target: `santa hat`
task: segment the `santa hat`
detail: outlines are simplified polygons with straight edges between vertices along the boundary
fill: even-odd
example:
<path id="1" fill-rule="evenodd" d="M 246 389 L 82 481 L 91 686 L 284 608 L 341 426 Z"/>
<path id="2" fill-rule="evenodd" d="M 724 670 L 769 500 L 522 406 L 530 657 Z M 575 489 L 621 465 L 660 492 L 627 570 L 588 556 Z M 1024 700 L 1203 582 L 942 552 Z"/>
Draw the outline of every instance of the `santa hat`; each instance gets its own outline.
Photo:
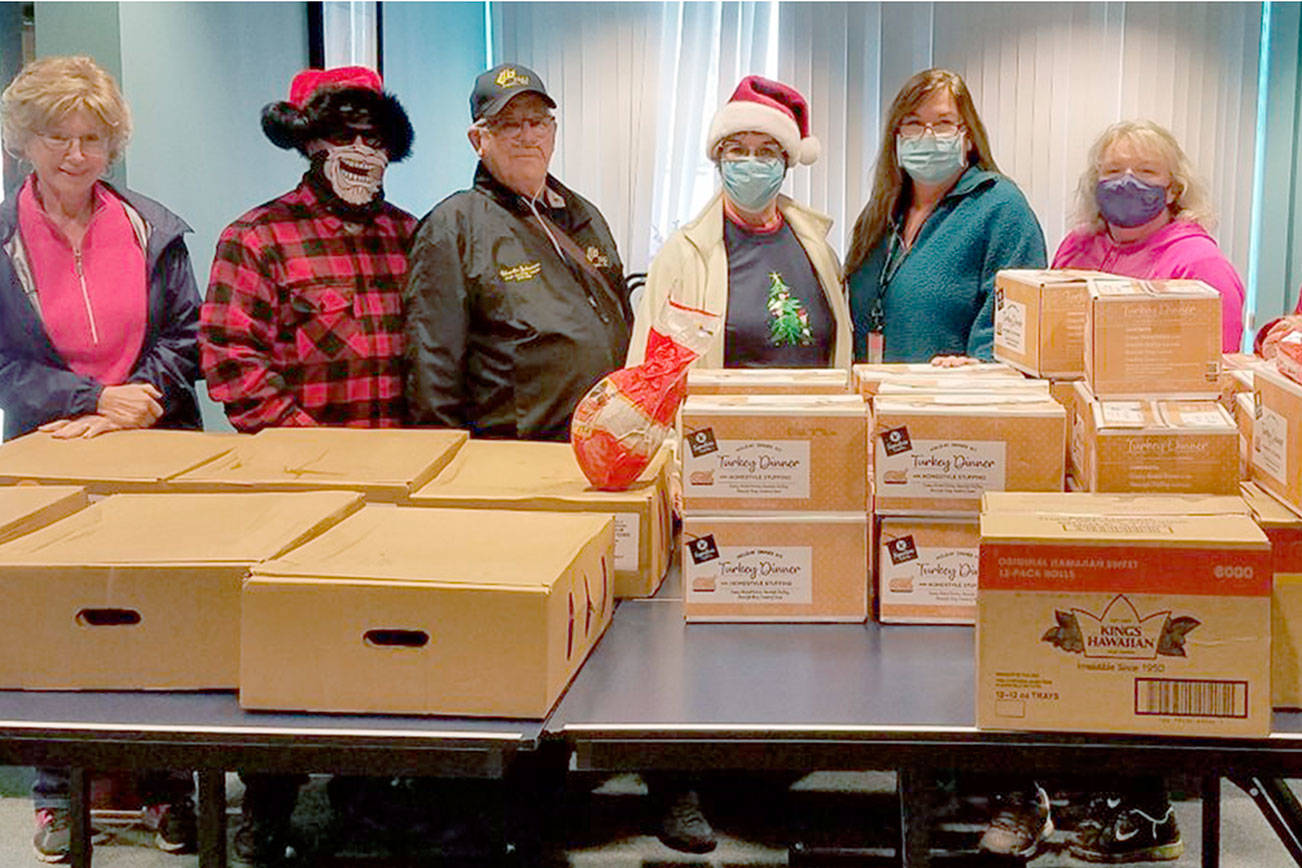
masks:
<path id="1" fill-rule="evenodd" d="M 373 70 L 359 65 L 326 69 L 306 69 L 298 73 L 291 82 L 288 100 L 270 104 L 263 108 L 261 123 L 264 133 L 278 147 L 303 151 L 307 143 L 343 129 L 363 115 L 375 128 L 384 142 L 390 160 L 396 162 L 409 155 L 414 135 L 408 116 L 396 97 L 383 91 L 382 78 Z"/>
<path id="2" fill-rule="evenodd" d="M 717 146 L 726 137 L 739 132 L 758 132 L 772 136 L 785 150 L 790 162 L 811 165 L 819 158 L 821 149 L 818 139 L 810 134 L 808 104 L 799 92 L 787 85 L 759 76 L 751 75 L 742 79 L 728 102 L 717 111 L 711 123 L 707 143 L 707 157 L 715 160 Z"/>

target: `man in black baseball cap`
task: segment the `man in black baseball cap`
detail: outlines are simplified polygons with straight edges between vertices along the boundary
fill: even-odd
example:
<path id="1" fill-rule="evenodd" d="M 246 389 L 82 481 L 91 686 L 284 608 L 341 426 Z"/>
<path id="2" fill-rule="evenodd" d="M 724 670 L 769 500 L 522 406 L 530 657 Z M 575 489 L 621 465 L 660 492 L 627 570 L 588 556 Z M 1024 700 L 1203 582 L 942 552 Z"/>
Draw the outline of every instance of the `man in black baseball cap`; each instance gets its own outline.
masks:
<path id="1" fill-rule="evenodd" d="M 540 77 L 531 70 L 518 64 L 505 63 L 494 67 L 477 76 L 470 101 L 472 119 L 476 121 L 496 115 L 514 97 L 523 93 L 537 93 L 549 108 L 556 109 L 556 104 L 547 93 Z"/>

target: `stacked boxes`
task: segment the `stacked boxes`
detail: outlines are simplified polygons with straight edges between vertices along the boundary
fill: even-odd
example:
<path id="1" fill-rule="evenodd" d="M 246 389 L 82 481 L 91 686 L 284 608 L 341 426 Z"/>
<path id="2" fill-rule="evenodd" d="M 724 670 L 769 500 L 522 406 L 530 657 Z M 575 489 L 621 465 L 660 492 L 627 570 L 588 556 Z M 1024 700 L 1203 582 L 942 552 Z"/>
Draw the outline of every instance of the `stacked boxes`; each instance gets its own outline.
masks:
<path id="1" fill-rule="evenodd" d="M 1085 323 L 1091 285 L 1130 280 L 1097 272 L 1080 270 L 1014 270 L 998 271 L 996 278 L 993 349 L 995 358 L 1012 366 L 1031 376 L 1072 381 L 1084 376 Z"/>
<path id="2" fill-rule="evenodd" d="M 982 514 L 977 629 L 977 723 L 981 728 L 1113 732 L 1170 735 L 1264 737 L 1270 730 L 1270 603 L 1272 566 L 1270 544 L 1236 497 L 1222 510 L 1205 498 L 1187 512 L 1175 512 L 1168 497 L 1151 504 L 1141 495 L 1109 502 L 1088 494 L 1062 494 L 1055 504 L 1042 496 L 1020 504 L 1010 498 L 989 502 Z"/>
<path id="3" fill-rule="evenodd" d="M 720 395 L 688 397 L 680 414 L 684 442 L 680 443 L 684 507 L 684 610 L 687 620 L 734 621 L 770 620 L 863 621 L 868 612 L 868 415 L 863 399 L 853 395 Z"/>
<path id="4" fill-rule="evenodd" d="M 1302 708 L 1302 571 L 1302 518 L 1254 483 L 1244 483 L 1242 487 L 1243 498 L 1251 509 L 1254 518 L 1271 542 L 1273 574 L 1272 604 L 1271 683 L 1272 706 L 1276 708 Z"/>

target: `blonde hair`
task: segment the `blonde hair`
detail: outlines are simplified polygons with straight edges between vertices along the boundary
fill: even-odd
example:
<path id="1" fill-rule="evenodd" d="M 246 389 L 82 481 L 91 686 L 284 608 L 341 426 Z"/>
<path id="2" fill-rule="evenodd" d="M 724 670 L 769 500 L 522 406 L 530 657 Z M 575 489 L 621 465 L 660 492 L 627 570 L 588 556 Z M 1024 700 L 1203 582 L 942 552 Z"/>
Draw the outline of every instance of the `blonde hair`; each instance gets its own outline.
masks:
<path id="1" fill-rule="evenodd" d="M 86 110 L 98 118 L 107 128 L 109 162 L 118 159 L 130 136 L 131 128 L 130 111 L 113 76 L 88 56 L 52 56 L 29 62 L 0 95 L 5 151 L 17 158 L 23 158 L 31 139 L 78 110 Z"/>
<path id="2" fill-rule="evenodd" d="M 1160 158 L 1171 175 L 1170 192 L 1174 194 L 1174 201 L 1168 206 L 1173 219 L 1192 221 L 1210 232 L 1215 226 L 1215 216 L 1205 187 L 1194 171 L 1192 164 L 1172 134 L 1162 126 L 1147 120 L 1127 120 L 1110 125 L 1090 147 L 1085 170 L 1078 183 L 1076 208 L 1073 218 L 1078 226 L 1097 232 L 1105 229 L 1105 222 L 1099 210 L 1095 194 L 1100 175 L 1100 166 L 1107 149 L 1122 139 Z"/>
<path id="3" fill-rule="evenodd" d="M 999 172 L 991 152 L 985 127 L 980 119 L 970 92 L 961 76 L 949 70 L 933 68 L 915 74 L 901 88 L 889 110 L 875 167 L 872 194 L 856 222 L 845 266 L 846 275 L 858 269 L 886 234 L 891 221 L 906 195 L 911 195 L 911 182 L 906 186 L 907 176 L 899 166 L 896 139 L 902 120 L 937 93 L 944 90 L 949 92 L 963 121 L 968 144 L 967 163 L 988 171 Z"/>

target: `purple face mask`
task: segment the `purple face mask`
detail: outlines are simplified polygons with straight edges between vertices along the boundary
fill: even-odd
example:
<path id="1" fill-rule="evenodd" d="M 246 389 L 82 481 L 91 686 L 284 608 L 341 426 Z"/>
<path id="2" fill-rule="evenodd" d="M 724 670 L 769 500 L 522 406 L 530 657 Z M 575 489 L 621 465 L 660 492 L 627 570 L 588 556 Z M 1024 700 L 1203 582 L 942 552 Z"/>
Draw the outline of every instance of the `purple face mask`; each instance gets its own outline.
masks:
<path id="1" fill-rule="evenodd" d="M 1142 181 L 1130 174 L 1126 174 L 1119 178 L 1098 181 L 1095 192 L 1096 201 L 1103 218 L 1110 224 L 1124 228 L 1130 228 L 1142 225 L 1154 219 L 1166 206 L 1167 188 Z"/>

